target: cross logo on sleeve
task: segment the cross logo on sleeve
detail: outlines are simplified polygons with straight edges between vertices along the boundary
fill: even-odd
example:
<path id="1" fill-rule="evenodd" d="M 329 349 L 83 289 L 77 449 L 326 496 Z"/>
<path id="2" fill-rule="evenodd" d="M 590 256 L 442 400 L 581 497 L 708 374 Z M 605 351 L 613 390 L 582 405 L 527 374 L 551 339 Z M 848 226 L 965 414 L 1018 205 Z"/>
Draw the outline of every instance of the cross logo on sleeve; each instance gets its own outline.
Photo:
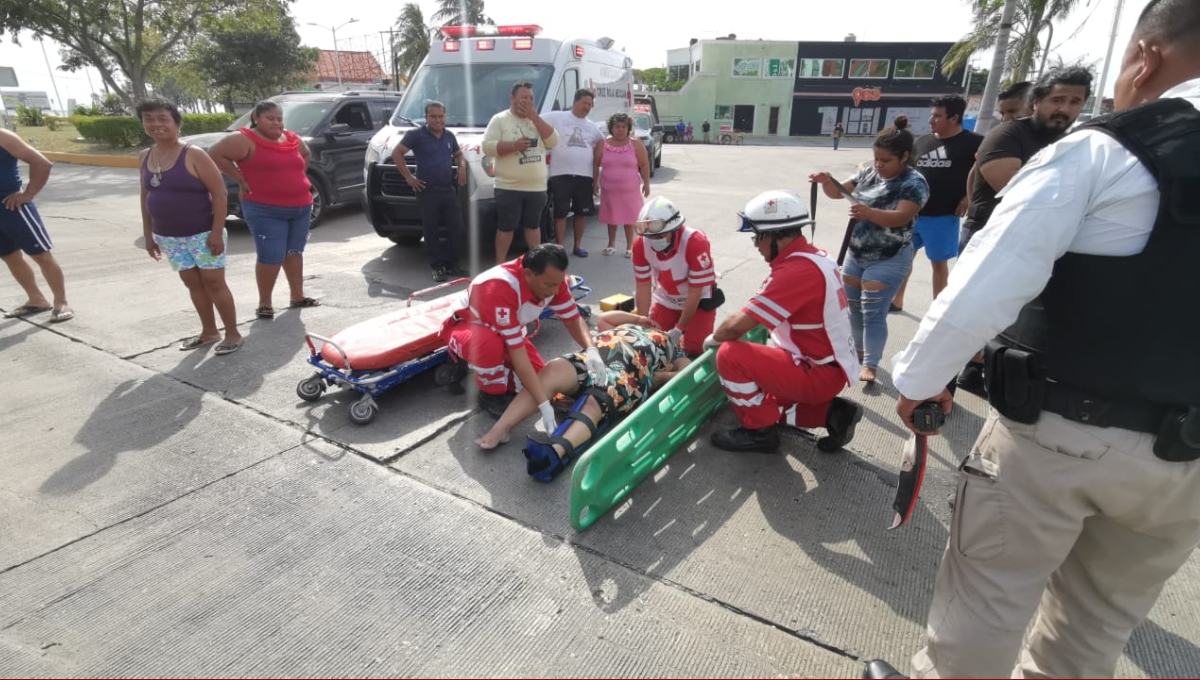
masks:
<path id="1" fill-rule="evenodd" d="M 700 266 L 706 268 L 711 266 L 711 259 L 708 253 L 701 253 L 698 258 L 698 262 Z"/>
<path id="2" fill-rule="evenodd" d="M 501 326 L 508 326 L 511 322 L 511 312 L 510 308 L 500 307 L 495 311 L 497 324 Z"/>

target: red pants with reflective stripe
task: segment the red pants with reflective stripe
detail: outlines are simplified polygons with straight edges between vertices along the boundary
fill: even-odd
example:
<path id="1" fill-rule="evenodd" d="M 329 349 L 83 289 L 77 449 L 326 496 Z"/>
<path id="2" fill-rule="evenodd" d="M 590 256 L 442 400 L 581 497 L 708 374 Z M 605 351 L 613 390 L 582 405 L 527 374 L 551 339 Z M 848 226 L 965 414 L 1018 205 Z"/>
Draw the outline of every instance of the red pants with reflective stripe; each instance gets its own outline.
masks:
<path id="1" fill-rule="evenodd" d="M 741 426 L 750 429 L 764 428 L 780 422 L 803 428 L 825 427 L 828 406 L 846 385 L 846 375 L 836 363 L 822 365 L 796 364 L 793 355 L 784 349 L 743 341 L 731 341 L 720 344 L 716 358 L 718 375 Z"/>
<path id="2" fill-rule="evenodd" d="M 693 357 L 697 356 L 703 352 L 703 341 L 713 332 L 715 320 L 716 310 L 708 311 L 697 309 L 684 333 L 683 340 L 684 352 Z M 683 310 L 675 310 L 656 303 L 652 303 L 649 317 L 664 331 L 668 331 L 675 327 Z"/>
<path id="3" fill-rule="evenodd" d="M 517 391 L 516 374 L 511 370 L 512 366 L 507 346 L 499 334 L 486 327 L 472 323 L 460 323 L 451 330 L 448 344 L 450 351 L 454 356 L 467 361 L 473 372 L 480 391 L 491 394 L 500 394 Z M 537 350 L 526 337 L 523 342 L 535 372 L 540 372 L 545 364 Z"/>

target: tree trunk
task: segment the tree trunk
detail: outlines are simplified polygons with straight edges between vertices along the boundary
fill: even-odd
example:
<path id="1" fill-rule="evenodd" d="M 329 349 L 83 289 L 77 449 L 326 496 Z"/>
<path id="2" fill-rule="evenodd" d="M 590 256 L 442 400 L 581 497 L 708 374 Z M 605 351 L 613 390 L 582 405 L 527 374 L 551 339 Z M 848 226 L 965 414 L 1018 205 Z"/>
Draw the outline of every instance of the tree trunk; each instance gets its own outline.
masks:
<path id="1" fill-rule="evenodd" d="M 980 134 L 985 134 L 992 126 L 994 122 L 994 113 L 1002 76 L 1005 69 L 1009 39 L 1017 3 L 1017 0 L 1005 0 L 991 68 L 982 98 L 980 111 L 976 124 L 975 131 Z"/>

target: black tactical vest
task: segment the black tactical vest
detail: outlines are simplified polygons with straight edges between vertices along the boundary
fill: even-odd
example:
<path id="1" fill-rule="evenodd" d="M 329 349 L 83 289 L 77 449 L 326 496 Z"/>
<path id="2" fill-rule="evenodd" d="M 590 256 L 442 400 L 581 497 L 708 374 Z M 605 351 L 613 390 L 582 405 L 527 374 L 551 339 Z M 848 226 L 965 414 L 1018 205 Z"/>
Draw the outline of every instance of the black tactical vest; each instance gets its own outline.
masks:
<path id="1" fill-rule="evenodd" d="M 1056 262 L 1050 280 L 1040 296 L 1023 308 L 1017 322 L 998 337 L 999 344 L 1038 354 L 1041 375 L 1067 388 L 1104 399 L 1170 406 L 1200 406 L 1200 113 L 1184 99 L 1163 99 L 1088 122 L 1078 128 L 1108 133 L 1136 156 L 1157 181 L 1161 195 L 1158 214 L 1144 251 L 1126 258 L 1067 253 Z"/>

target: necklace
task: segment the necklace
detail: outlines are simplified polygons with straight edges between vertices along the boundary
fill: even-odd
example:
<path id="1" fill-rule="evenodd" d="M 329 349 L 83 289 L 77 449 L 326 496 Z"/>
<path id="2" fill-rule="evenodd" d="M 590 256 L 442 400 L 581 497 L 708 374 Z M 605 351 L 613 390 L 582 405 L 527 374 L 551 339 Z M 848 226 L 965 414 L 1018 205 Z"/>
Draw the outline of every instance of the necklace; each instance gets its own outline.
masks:
<path id="1" fill-rule="evenodd" d="M 164 169 L 159 161 L 155 161 L 153 158 L 153 150 L 152 148 L 148 155 L 148 166 L 150 161 L 153 161 L 156 169 L 152 172 L 152 176 L 149 183 L 152 188 L 157 188 L 161 186 L 162 180 L 162 175 L 165 170 L 170 170 L 178 160 L 178 155 L 171 165 Z"/>

